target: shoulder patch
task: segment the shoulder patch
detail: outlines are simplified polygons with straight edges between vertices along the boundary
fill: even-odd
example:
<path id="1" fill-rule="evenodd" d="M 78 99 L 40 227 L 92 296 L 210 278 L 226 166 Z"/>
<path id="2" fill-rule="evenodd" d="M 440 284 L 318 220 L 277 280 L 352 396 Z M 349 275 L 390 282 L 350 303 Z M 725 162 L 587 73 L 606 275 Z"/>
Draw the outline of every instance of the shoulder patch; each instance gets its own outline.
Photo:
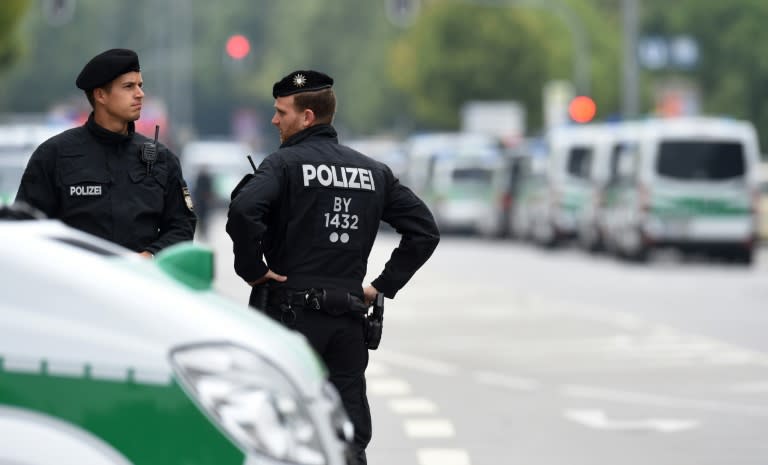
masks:
<path id="1" fill-rule="evenodd" d="M 191 194 L 188 187 L 184 186 L 183 188 L 182 186 L 182 191 L 187 208 L 191 211 L 194 211 L 194 206 Z"/>

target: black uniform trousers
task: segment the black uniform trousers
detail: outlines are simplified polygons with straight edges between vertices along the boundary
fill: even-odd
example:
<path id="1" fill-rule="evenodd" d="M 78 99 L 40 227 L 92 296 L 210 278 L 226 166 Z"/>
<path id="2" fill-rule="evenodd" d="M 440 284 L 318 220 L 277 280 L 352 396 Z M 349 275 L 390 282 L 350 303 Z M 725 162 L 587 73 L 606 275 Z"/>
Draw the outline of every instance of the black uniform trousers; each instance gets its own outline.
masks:
<path id="1" fill-rule="evenodd" d="M 279 305 L 268 304 L 266 313 L 274 319 L 304 335 L 313 349 L 319 354 L 329 371 L 329 380 L 338 390 L 344 407 L 354 426 L 354 434 L 353 455 L 357 465 L 367 464 L 365 449 L 372 438 L 372 426 L 370 410 L 366 393 L 365 371 L 369 358 L 368 350 L 364 339 L 365 323 L 363 315 L 350 313 L 334 316 L 322 311 L 295 305 L 288 311 L 283 311 Z"/>

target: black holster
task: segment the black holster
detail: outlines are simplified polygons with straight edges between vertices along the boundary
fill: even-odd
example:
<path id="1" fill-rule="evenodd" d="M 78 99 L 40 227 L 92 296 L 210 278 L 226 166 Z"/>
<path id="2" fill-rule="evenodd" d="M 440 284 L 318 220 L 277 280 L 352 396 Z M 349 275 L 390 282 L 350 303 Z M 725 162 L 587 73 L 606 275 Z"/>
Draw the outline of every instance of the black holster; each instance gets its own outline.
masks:
<path id="1" fill-rule="evenodd" d="M 249 305 L 263 312 L 266 311 L 268 303 L 269 297 L 269 287 L 267 283 L 264 284 L 253 286 L 250 297 Z"/>
<path id="2" fill-rule="evenodd" d="M 378 293 L 375 300 L 371 311 L 366 316 L 366 328 L 365 341 L 368 349 L 373 350 L 377 349 L 381 340 L 383 329 L 384 296 L 383 293 Z"/>

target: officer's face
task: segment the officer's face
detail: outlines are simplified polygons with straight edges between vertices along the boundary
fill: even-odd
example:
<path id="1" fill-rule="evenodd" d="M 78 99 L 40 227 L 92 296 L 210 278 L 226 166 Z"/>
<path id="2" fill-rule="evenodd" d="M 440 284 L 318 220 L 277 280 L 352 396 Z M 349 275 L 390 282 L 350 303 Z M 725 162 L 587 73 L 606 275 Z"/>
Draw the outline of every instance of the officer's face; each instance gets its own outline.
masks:
<path id="1" fill-rule="evenodd" d="M 274 103 L 275 113 L 271 121 L 279 130 L 281 143 L 288 139 L 293 135 L 307 127 L 308 123 L 306 111 L 298 111 L 294 104 L 294 95 L 290 95 L 283 97 L 278 97 Z"/>
<path id="2" fill-rule="evenodd" d="M 137 120 L 140 116 L 144 94 L 142 89 L 143 83 L 142 77 L 140 72 L 129 72 L 120 76 L 113 81 L 110 88 L 103 93 L 103 98 L 98 100 L 103 103 L 105 109 L 108 114 L 116 119 L 126 122 L 131 122 Z"/>

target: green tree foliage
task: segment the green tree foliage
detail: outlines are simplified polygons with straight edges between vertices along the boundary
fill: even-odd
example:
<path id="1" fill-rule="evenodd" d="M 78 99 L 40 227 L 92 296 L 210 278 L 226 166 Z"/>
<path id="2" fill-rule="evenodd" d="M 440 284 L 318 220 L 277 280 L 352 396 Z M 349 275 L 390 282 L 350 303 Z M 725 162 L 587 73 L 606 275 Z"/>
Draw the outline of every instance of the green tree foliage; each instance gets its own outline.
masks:
<path id="1" fill-rule="evenodd" d="M 42 112 L 63 101 L 77 99 L 87 105 L 81 92 L 74 85 L 76 77 L 88 58 L 108 48 L 117 47 L 131 48 L 142 51 L 150 35 L 150 24 L 144 20 L 151 17 L 146 10 L 139 7 L 148 0 L 136 0 L 132 2 L 104 2 L 100 0 L 78 0 L 72 18 L 64 24 L 50 24 L 42 11 L 43 2 L 33 2 L 24 19 L 24 41 L 26 45 L 26 52 L 23 57 L 6 76 L 0 90 L 0 102 L 4 108 L 11 108 L 18 112 Z M 152 60 L 142 55 L 142 66 L 152 70 Z"/>
<path id="2" fill-rule="evenodd" d="M 385 2 L 380 0 L 364 2 L 357 0 L 335 0 L 331 2 L 302 2 L 299 9 L 294 2 L 276 2 L 265 33 L 269 46 L 264 49 L 260 68 L 255 70 L 249 82 L 251 94 L 272 106 L 271 87 L 274 82 L 292 70 L 310 68 L 322 69 L 334 78 L 338 102 L 336 125 L 349 132 L 366 133 L 381 131 L 382 127 L 397 126 L 402 116 L 402 94 L 395 89 L 388 77 L 388 49 L 400 31 L 387 21 L 384 12 Z"/>
<path id="3" fill-rule="evenodd" d="M 751 120 L 757 127 L 764 148 L 768 143 L 768 133 L 759 129 L 768 127 L 768 36 L 765 26 L 768 22 L 768 2 L 761 0 L 731 0 L 727 2 L 691 0 L 678 0 L 674 2 L 659 0 L 646 0 L 642 6 L 644 14 L 644 34 L 668 37 L 683 34 L 692 36 L 698 43 L 700 60 L 695 68 L 688 70 L 663 70 L 647 74 L 652 83 L 675 77 L 687 79 L 698 86 L 703 103 L 703 112 L 711 114 L 719 114 Z"/>
<path id="4" fill-rule="evenodd" d="M 590 93 L 598 103 L 598 120 L 618 114 L 622 84 L 621 57 L 621 2 L 617 0 L 422 0 L 423 7 L 414 24 L 402 30 L 387 21 L 386 1 L 339 0 L 320 2 L 257 0 L 227 0 L 226 6 L 207 0 L 134 0 L 127 2 L 76 0 L 75 15 L 65 24 L 50 24 L 41 12 L 43 1 L 3 0 L 0 16 L 0 69 L 16 62 L 0 75 L 0 105 L 7 111 L 44 111 L 65 100 L 85 101 L 73 81 L 87 58 L 109 47 L 132 47 L 140 53 L 147 94 L 163 97 L 179 91 L 180 77 L 191 80 L 188 97 L 199 134 L 227 133 L 232 112 L 243 107 L 258 111 L 268 138 L 272 113 L 271 84 L 293 69 L 316 67 L 335 77 L 339 105 L 336 122 L 344 134 L 379 132 L 386 129 L 457 128 L 460 105 L 467 100 L 517 99 L 527 106 L 531 131 L 541 126 L 542 86 L 551 79 L 573 79 L 574 40 L 558 8 L 566 5 L 588 36 Z M 768 19 L 768 3 L 763 0 L 641 0 L 641 35 L 692 34 L 701 48 L 699 65 L 688 71 L 642 71 L 643 94 L 649 96 L 657 83 L 670 77 L 682 77 L 699 85 L 705 111 L 753 120 L 759 128 L 768 125 L 768 105 L 763 97 L 768 81 L 768 34 L 762 32 Z M 223 54 L 226 39 L 237 32 L 251 39 L 251 55 L 238 63 Z M 643 112 L 653 110 L 652 98 L 644 99 Z M 15 36 L 13 27 L 29 6 Z M 190 60 L 180 60 L 183 51 Z"/>
<path id="5" fill-rule="evenodd" d="M 466 1 L 432 1 L 412 28 L 394 47 L 391 57 L 390 73 L 395 84 L 410 96 L 410 108 L 420 126 L 429 127 L 454 128 L 458 127 L 460 106 L 466 100 L 519 100 L 527 108 L 528 126 L 535 129 L 542 124 L 542 88 L 548 80 L 573 78 L 573 42 L 570 30 L 557 10 L 557 3 L 548 2 L 556 8 L 545 8 L 545 3 L 504 1 L 493 3 Z M 579 27 L 588 32 L 589 62 L 584 65 L 591 71 L 590 87 L 601 108 L 615 107 L 618 92 L 616 42 L 606 37 L 616 37 L 616 16 L 600 18 L 588 3 L 579 2 L 574 9 Z"/>
<path id="6" fill-rule="evenodd" d="M 164 97 L 174 91 L 179 73 L 187 72 L 192 80 L 189 98 L 193 107 L 197 131 L 202 134 L 220 134 L 229 132 L 231 113 L 241 107 L 258 111 L 267 132 L 272 112 L 271 86 L 276 80 L 294 69 L 318 67 L 336 78 L 339 102 L 337 124 L 350 132 L 369 133 L 394 124 L 401 115 L 401 95 L 387 79 L 386 58 L 390 44 L 399 31 L 386 20 L 383 1 L 335 0 L 331 2 L 276 2 L 272 0 L 227 0 L 226 5 L 206 0 L 133 0 L 129 2 L 106 2 L 99 0 L 77 0 L 74 17 L 68 23 L 54 26 L 46 22 L 39 2 L 34 2 L 25 20 L 25 40 L 29 45 L 29 52 L 2 81 L 0 88 L 0 105 L 19 111 L 44 111 L 60 101 L 85 101 L 74 85 L 74 79 L 86 60 L 100 51 L 113 47 L 133 48 L 139 52 L 147 95 Z M 232 61 L 224 53 L 226 39 L 237 32 L 250 38 L 251 52 L 243 61 Z M 181 52 L 188 52 L 191 60 L 184 66 L 179 65 Z"/>
<path id="7" fill-rule="evenodd" d="M 23 48 L 21 43 L 17 34 L 17 27 L 29 5 L 29 0 L 4 0 L 0 9 L 0 71 L 3 71 L 10 67 L 18 58 Z"/>

